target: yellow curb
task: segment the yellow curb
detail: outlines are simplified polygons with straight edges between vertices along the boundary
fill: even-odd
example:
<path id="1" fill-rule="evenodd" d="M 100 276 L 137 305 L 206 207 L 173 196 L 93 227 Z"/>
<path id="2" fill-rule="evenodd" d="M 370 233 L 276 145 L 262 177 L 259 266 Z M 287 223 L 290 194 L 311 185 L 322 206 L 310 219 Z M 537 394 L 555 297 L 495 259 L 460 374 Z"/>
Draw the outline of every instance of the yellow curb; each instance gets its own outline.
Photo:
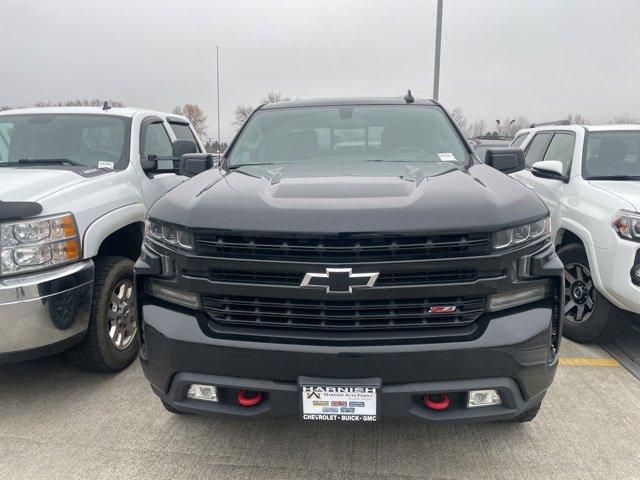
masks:
<path id="1" fill-rule="evenodd" d="M 620 367 L 620 363 L 616 360 L 612 358 L 570 358 L 564 357 L 559 359 L 559 364 L 567 366 L 586 366 L 609 367 Z"/>

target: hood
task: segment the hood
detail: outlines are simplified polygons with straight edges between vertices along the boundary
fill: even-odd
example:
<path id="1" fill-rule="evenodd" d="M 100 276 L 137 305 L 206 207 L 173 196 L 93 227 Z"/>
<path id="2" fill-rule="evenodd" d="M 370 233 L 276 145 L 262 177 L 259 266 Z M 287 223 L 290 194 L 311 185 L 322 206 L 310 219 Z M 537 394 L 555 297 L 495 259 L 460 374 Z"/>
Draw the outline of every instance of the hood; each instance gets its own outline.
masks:
<path id="1" fill-rule="evenodd" d="M 52 169 L 30 168 L 18 168 L 2 167 L 0 170 L 0 200 L 7 202 L 20 201 L 30 201 L 35 202 L 56 192 L 83 181 L 83 177 L 71 171 Z"/>
<path id="2" fill-rule="evenodd" d="M 318 232 L 334 233 L 347 232 L 415 231 L 448 232 L 492 231 L 508 226 L 536 220 L 548 212 L 538 197 L 515 180 L 482 163 L 465 170 L 447 166 L 439 172 L 422 172 L 421 168 L 383 163 L 370 163 L 362 171 L 332 172 L 310 175 L 308 169 L 302 175 L 295 166 L 261 167 L 254 169 L 247 167 L 232 171 L 210 170 L 193 178 L 179 186 L 155 203 L 148 214 L 152 217 L 188 227 L 253 231 Z"/>
<path id="3" fill-rule="evenodd" d="M 640 182 L 628 180 L 623 181 L 601 180 L 591 180 L 590 183 L 594 186 L 602 189 L 630 203 L 637 212 L 640 212 Z"/>

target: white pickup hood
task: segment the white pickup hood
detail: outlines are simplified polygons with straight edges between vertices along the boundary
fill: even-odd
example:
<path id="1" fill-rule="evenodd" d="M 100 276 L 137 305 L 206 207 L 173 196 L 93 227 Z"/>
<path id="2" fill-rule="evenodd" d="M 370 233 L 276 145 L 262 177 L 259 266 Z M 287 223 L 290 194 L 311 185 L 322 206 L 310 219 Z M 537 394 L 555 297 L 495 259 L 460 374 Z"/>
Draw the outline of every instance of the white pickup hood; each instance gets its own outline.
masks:
<path id="1" fill-rule="evenodd" d="M 0 200 L 5 201 L 37 201 L 54 193 L 61 190 L 83 181 L 83 177 L 70 171 L 54 169 L 0 167 Z"/>
<path id="2" fill-rule="evenodd" d="M 599 180 L 590 180 L 592 185 L 607 191 L 612 194 L 617 196 L 630 203 L 634 207 L 637 212 L 640 212 L 640 182 L 627 180 L 625 181 Z"/>

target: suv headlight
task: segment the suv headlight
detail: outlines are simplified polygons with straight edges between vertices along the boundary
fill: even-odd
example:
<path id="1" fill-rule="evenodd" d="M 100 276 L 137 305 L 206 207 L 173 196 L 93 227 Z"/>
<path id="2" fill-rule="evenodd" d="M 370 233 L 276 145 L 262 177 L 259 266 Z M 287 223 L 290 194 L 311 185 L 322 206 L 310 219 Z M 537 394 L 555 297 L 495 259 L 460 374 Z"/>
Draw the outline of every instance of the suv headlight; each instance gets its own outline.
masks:
<path id="1" fill-rule="evenodd" d="M 621 238 L 636 241 L 640 241 L 640 214 L 634 212 L 623 210 L 619 210 L 614 216 L 611 224 Z"/>
<path id="2" fill-rule="evenodd" d="M 195 246 L 195 240 L 193 234 L 177 227 L 169 224 L 160 223 L 154 220 L 147 219 L 145 223 L 145 238 L 170 248 L 178 248 L 190 251 L 194 250 Z"/>
<path id="3" fill-rule="evenodd" d="M 80 259 L 80 245 L 78 232 L 73 214 L 68 213 L 60 215 L 0 224 L 0 276 L 15 274 L 42 269 L 71 262 Z"/>
<path id="4" fill-rule="evenodd" d="M 547 217 L 543 219 L 532 223 L 510 228 L 496 232 L 493 236 L 493 248 L 496 250 L 502 250 L 511 247 L 521 246 L 541 238 L 550 234 L 550 219 Z"/>

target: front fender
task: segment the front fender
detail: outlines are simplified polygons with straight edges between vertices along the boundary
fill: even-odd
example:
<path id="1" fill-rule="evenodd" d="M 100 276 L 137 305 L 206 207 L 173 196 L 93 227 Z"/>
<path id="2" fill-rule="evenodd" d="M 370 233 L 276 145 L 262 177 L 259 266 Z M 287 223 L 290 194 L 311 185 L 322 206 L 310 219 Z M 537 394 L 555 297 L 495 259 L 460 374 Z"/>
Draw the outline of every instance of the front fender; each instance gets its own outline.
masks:
<path id="1" fill-rule="evenodd" d="M 603 282 L 601 276 L 593 238 L 589 230 L 573 220 L 566 218 L 560 218 L 556 229 L 555 238 L 555 245 L 558 246 L 561 242 L 561 232 L 566 231 L 570 232 L 579 237 L 583 244 L 585 249 L 591 273 L 595 286 L 599 291 L 603 291 Z"/>
<path id="2" fill-rule="evenodd" d="M 97 255 L 99 249 L 104 239 L 116 231 L 133 223 L 144 222 L 146 217 L 147 210 L 145 205 L 140 203 L 136 203 L 119 208 L 108 213 L 92 222 L 84 232 L 82 245 L 85 259 L 91 258 Z"/>

